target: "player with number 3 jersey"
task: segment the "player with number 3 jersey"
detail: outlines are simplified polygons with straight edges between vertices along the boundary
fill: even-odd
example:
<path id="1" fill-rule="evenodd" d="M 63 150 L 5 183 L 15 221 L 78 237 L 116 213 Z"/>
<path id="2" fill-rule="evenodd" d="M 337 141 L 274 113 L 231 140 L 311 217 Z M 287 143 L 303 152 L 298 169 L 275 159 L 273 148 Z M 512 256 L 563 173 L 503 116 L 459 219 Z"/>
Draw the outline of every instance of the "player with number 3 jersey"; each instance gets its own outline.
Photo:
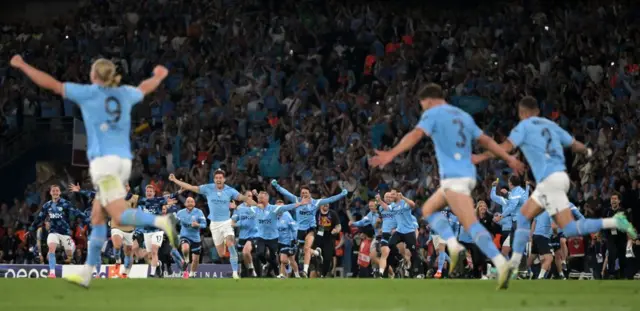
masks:
<path id="1" fill-rule="evenodd" d="M 516 216 L 517 229 L 514 236 L 513 255 L 511 261 L 512 266 L 519 266 L 529 238 L 531 220 L 545 210 L 551 216 L 567 237 L 583 235 L 598 232 L 603 229 L 617 229 L 628 233 L 633 240 L 637 234 L 633 227 L 622 213 L 616 214 L 613 218 L 597 219 L 580 219 L 576 221 L 571 211 L 567 194 L 570 183 L 565 164 L 564 148 L 570 148 L 574 152 L 582 153 L 588 158 L 593 154 L 592 150 L 573 138 L 570 134 L 554 122 L 545 118 L 538 117 L 540 110 L 536 99 L 528 95 L 519 102 L 518 107 L 520 122 L 511 132 L 508 138 L 501 146 L 503 151 L 510 152 L 515 148 L 520 148 L 530 165 L 537 184 L 536 188 L 533 193 Z M 486 152 L 480 155 L 474 156 L 473 162 L 478 163 L 494 156 L 491 152 Z"/>
<path id="2" fill-rule="evenodd" d="M 67 277 L 68 281 L 87 288 L 93 271 L 99 263 L 101 247 L 107 237 L 106 215 L 99 209 L 104 208 L 114 224 L 138 226 L 153 226 L 165 231 L 172 245 L 178 248 L 178 238 L 176 230 L 177 221 L 174 216 L 156 216 L 137 209 L 127 209 L 125 199 L 126 194 L 125 185 L 131 172 L 132 158 L 130 139 L 131 122 L 130 115 L 133 106 L 142 101 L 144 96 L 154 91 L 168 75 L 167 69 L 158 65 L 153 71 L 154 76 L 142 82 L 138 87 L 120 86 L 121 76 L 117 74 L 115 65 L 107 59 L 98 59 L 93 63 L 90 74 L 91 84 L 62 83 L 50 75 L 35 68 L 25 62 L 20 55 L 14 55 L 10 62 L 11 66 L 23 72 L 37 85 L 76 103 L 79 107 L 83 117 L 87 135 L 87 157 L 90 163 L 89 169 L 93 184 L 98 192 L 93 204 L 91 216 L 92 230 L 90 238 L 86 266 L 80 274 Z"/>
<path id="3" fill-rule="evenodd" d="M 499 271 L 499 288 L 506 288 L 512 268 L 493 243 L 491 236 L 477 218 L 474 212 L 474 204 L 471 194 L 476 182 L 476 170 L 471 161 L 472 151 L 472 144 L 476 142 L 499 155 L 518 174 L 524 170 L 523 164 L 500 148 L 498 144 L 478 127 L 471 116 L 462 110 L 445 102 L 442 88 L 436 84 L 428 84 L 419 93 L 420 105 L 424 111 L 416 128 L 403 137 L 401 141 L 390 151 L 376 151 L 376 156 L 369 160 L 370 166 L 384 166 L 389 163 L 397 156 L 411 149 L 426 135 L 432 137 L 438 162 L 441 184 L 436 193 L 429 198 L 423 207 L 423 214 L 433 229 L 447 244 L 450 254 L 452 267 L 456 267 L 456 262 L 464 247 L 458 243 L 449 223 L 439 211 L 448 204 L 466 229 L 473 237 L 476 244 L 485 255 L 492 260 Z"/>

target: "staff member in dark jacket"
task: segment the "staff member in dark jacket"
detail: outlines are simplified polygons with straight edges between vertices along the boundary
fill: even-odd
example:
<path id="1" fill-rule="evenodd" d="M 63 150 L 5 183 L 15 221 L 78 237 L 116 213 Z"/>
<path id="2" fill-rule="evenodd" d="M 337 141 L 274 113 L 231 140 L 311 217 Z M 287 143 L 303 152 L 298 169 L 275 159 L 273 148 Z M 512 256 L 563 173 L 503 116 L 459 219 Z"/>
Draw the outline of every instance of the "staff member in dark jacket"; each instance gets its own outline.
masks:
<path id="1" fill-rule="evenodd" d="M 320 273 L 321 276 L 326 276 L 331 271 L 331 267 L 335 253 L 335 241 L 338 234 L 341 230 L 341 226 L 338 213 L 329 209 L 329 205 L 322 205 L 316 214 L 317 228 L 314 244 L 321 249 L 323 259 L 322 266 Z"/>
<path id="2" fill-rule="evenodd" d="M 626 256 L 627 234 L 614 229 L 608 229 L 603 231 L 606 238 L 606 246 L 609 253 L 607 264 L 609 278 L 622 278 L 626 267 Z M 620 205 L 620 196 L 618 193 L 614 193 L 610 198 L 611 207 L 605 210 L 603 217 L 613 217 L 616 213 L 623 212 Z M 618 260 L 620 271 L 619 269 L 620 274 L 616 274 L 616 258 Z M 626 218 L 631 216 L 625 212 L 625 213 Z"/>

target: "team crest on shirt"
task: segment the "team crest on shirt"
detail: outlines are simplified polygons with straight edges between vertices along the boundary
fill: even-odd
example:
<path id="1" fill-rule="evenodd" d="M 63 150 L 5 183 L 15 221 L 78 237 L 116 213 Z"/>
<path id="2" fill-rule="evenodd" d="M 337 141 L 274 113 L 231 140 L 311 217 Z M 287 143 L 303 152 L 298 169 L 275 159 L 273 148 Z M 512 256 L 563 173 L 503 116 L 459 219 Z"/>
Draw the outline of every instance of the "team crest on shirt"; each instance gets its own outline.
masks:
<path id="1" fill-rule="evenodd" d="M 56 207 L 58 208 L 58 211 L 62 211 L 64 209 L 60 206 Z"/>
<path id="2" fill-rule="evenodd" d="M 222 194 L 222 192 L 218 191 L 217 194 L 219 196 L 223 195 Z"/>

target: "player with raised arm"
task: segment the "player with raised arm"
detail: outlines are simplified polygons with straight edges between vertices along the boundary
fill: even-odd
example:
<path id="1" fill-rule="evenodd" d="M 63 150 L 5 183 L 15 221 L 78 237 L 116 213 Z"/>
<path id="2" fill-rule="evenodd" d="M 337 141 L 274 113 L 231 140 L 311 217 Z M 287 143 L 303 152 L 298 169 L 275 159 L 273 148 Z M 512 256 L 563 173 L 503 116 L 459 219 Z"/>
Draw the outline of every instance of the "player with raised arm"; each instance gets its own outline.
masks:
<path id="1" fill-rule="evenodd" d="M 69 217 L 76 217 L 85 218 L 85 214 L 76 209 L 69 201 L 60 196 L 61 193 L 59 185 L 51 185 L 49 193 L 52 199 L 46 202 L 42 207 L 27 231 L 30 233 L 35 231 L 48 217 L 49 221 L 49 227 L 46 241 L 48 248 L 48 252 L 47 256 L 49 268 L 49 278 L 55 278 L 56 257 L 55 253 L 58 246 L 63 246 L 66 256 L 69 263 L 75 250 L 75 244 L 71 236 L 71 231 Z"/>
<path id="2" fill-rule="evenodd" d="M 379 221 L 381 224 L 381 216 L 378 205 L 375 199 L 368 201 L 369 214 L 368 212 L 362 219 L 353 222 L 351 214 L 347 210 L 347 214 L 350 220 L 348 224 L 350 227 L 354 226 L 359 228 L 365 235 L 376 238 L 372 240 L 369 252 L 370 254 L 369 258 L 371 261 L 373 269 L 374 268 L 379 266 L 379 256 L 378 245 L 382 237 L 382 233 L 381 226 L 378 225 Z M 379 271 L 374 269 L 374 274 L 378 275 Z"/>
<path id="3" fill-rule="evenodd" d="M 255 215 L 247 204 L 243 202 L 235 208 L 231 219 L 234 221 L 234 226 L 238 228 L 238 243 L 237 248 L 242 253 L 243 265 L 248 270 L 247 276 L 257 277 L 253 261 L 254 259 L 252 255 L 257 245 L 257 227 L 255 221 Z M 255 194 L 250 191 L 245 191 L 245 197 L 253 197 Z"/>
<path id="4" fill-rule="evenodd" d="M 147 253 L 151 253 L 151 262 L 150 277 L 155 277 L 157 268 L 159 267 L 158 252 L 164 241 L 164 232 L 156 227 L 146 226 L 148 227 L 143 228 L 144 232 L 144 243 Z M 146 214 L 155 215 L 163 215 L 163 206 L 173 200 L 177 194 L 172 194 L 167 197 L 164 196 L 156 197 L 156 192 L 154 186 L 148 184 L 145 188 L 145 197 L 138 200 L 138 208 Z"/>
<path id="5" fill-rule="evenodd" d="M 529 238 L 531 220 L 546 210 L 567 237 L 585 235 L 597 232 L 603 229 L 616 229 L 626 232 L 634 239 L 637 235 L 636 231 L 623 214 L 619 213 L 612 218 L 575 220 L 570 208 L 567 194 L 570 184 L 565 164 L 564 147 L 570 147 L 573 152 L 582 153 L 588 158 L 594 153 L 582 143 L 576 140 L 566 131 L 552 121 L 538 116 L 540 112 L 538 104 L 535 98 L 528 96 L 519 101 L 518 108 L 520 122 L 511 132 L 507 140 L 501 144 L 501 152 L 510 152 L 516 148 L 520 148 L 531 167 L 537 186 L 533 193 L 516 217 L 517 227 L 514 239 L 513 254 L 510 264 L 515 267 L 519 266 Z M 493 157 L 495 150 L 491 150 L 482 154 L 474 156 L 473 163 L 479 163 Z"/>
<path id="6" fill-rule="evenodd" d="M 441 183 L 439 190 L 424 203 L 422 214 L 434 229 L 447 243 L 450 252 L 451 266 L 455 266 L 459 255 L 464 249 L 458 242 L 447 220 L 438 212 L 448 204 L 457 216 L 464 227 L 473 237 L 476 244 L 493 262 L 499 271 L 498 283 L 500 288 L 507 288 L 512 268 L 493 243 L 491 236 L 478 220 L 475 214 L 473 200 L 470 195 L 476 184 L 476 169 L 471 160 L 472 144 L 476 142 L 488 149 L 497 153 L 517 173 L 524 171 L 524 165 L 514 157 L 505 152 L 492 138 L 484 134 L 476 124 L 471 116 L 462 110 L 445 102 L 442 87 L 432 83 L 425 86 L 419 93 L 420 104 L 424 111 L 416 128 L 403 137 L 395 147 L 388 151 L 376 151 L 376 155 L 368 161 L 374 167 L 387 165 L 397 156 L 411 149 L 426 135 L 432 137 L 438 162 Z"/>
<path id="7" fill-rule="evenodd" d="M 131 171 L 132 157 L 130 140 L 131 124 L 130 112 L 133 106 L 143 100 L 144 96 L 154 91 L 168 75 L 167 69 L 161 66 L 154 67 L 154 76 L 144 81 L 137 87 L 119 86 L 121 77 L 117 74 L 115 65 L 107 59 L 97 59 L 92 66 L 90 76 L 91 84 L 62 83 L 48 74 L 37 69 L 24 62 L 21 56 L 17 55 L 10 60 L 11 66 L 20 70 L 25 74 L 37 85 L 76 103 L 81 110 L 87 134 L 87 157 L 90 163 L 89 169 L 94 186 L 98 191 L 98 199 L 94 200 L 91 220 L 92 226 L 86 267 L 80 275 L 72 275 L 66 279 L 81 286 L 88 287 L 94 267 L 99 264 L 101 247 L 107 237 L 106 215 L 100 210 L 104 208 L 114 224 L 154 226 L 166 231 L 172 245 L 177 246 L 178 242 L 175 217 L 157 217 L 135 209 L 127 209 L 125 200 L 126 192 L 124 185 L 128 180 Z"/>
<path id="8" fill-rule="evenodd" d="M 300 197 L 295 196 L 278 184 L 276 180 L 272 180 L 271 183 L 273 187 L 289 201 L 296 203 L 309 198 L 309 203 L 302 206 L 296 209 L 296 218 L 298 225 L 298 235 L 297 237 L 299 245 L 304 245 L 303 270 L 303 277 L 308 278 L 309 268 L 312 252 L 312 248 L 314 241 L 314 237 L 316 226 L 316 213 L 319 207 L 326 204 L 330 204 L 339 200 L 347 195 L 347 190 L 343 189 L 341 193 L 328 198 L 316 199 L 311 198 L 310 189 L 304 185 L 300 189 Z"/>
<path id="9" fill-rule="evenodd" d="M 201 243 L 200 230 L 206 228 L 206 219 L 202 211 L 195 207 L 195 199 L 192 197 L 187 197 L 184 203 L 185 207 L 176 214 L 181 226 L 180 235 L 181 251 L 186 265 L 182 267 L 183 271 L 183 278 L 189 278 L 196 272 L 199 262 L 199 257 L 201 253 Z M 191 260 L 191 274 L 188 270 L 188 265 Z"/>
<path id="10" fill-rule="evenodd" d="M 269 196 L 266 191 L 261 191 L 258 195 L 258 202 L 257 206 L 252 206 L 251 210 L 255 215 L 258 234 L 257 247 L 257 255 L 261 262 L 267 262 L 272 269 L 277 273 L 278 266 L 276 260 L 276 255 L 278 252 L 278 221 L 279 215 L 283 213 L 305 205 L 311 202 L 311 198 L 303 199 L 302 201 L 286 205 L 275 205 L 269 204 Z M 267 276 L 269 271 L 262 270 L 262 277 Z M 267 258 L 266 253 L 268 249 L 269 257 Z"/>
<path id="11" fill-rule="evenodd" d="M 495 203 L 502 207 L 502 212 L 495 216 L 501 226 L 501 234 L 500 245 L 502 248 L 502 254 L 506 257 L 508 257 L 511 251 L 511 246 L 514 235 L 515 229 L 513 225 L 515 221 L 515 216 L 519 210 L 524 204 L 528 198 L 529 194 L 529 185 L 527 185 L 525 189 L 521 187 L 521 178 L 513 175 L 509 179 L 508 184 L 509 190 L 507 193 L 503 188 L 503 194 L 507 194 L 506 198 L 500 195 L 498 195 L 496 191 L 499 180 L 497 180 L 492 184 L 492 188 L 490 194 L 490 199 Z"/>
<path id="12" fill-rule="evenodd" d="M 412 270 L 411 274 L 414 278 L 421 274 L 421 264 L 419 255 L 416 247 L 417 243 L 415 233 L 418 227 L 413 218 L 412 211 L 416 206 L 415 202 L 403 196 L 402 193 L 392 188 L 391 192 L 391 196 L 394 201 L 393 209 L 397 227 L 395 234 L 394 243 L 399 243 L 404 242 L 405 246 L 411 253 L 411 264 Z"/>
<path id="13" fill-rule="evenodd" d="M 295 277 L 300 278 L 298 265 L 297 265 L 295 256 L 297 249 L 297 234 L 298 228 L 296 222 L 288 211 L 287 211 L 280 214 L 278 220 L 278 251 L 280 255 L 280 273 L 277 278 L 286 278 L 287 265 L 289 265 Z M 281 206 L 285 204 L 282 200 L 276 200 L 276 206 Z"/>
<path id="14" fill-rule="evenodd" d="M 379 262 L 379 271 L 374 273 L 374 277 L 379 278 L 383 277 L 386 271 L 388 265 L 387 264 L 389 258 L 394 256 L 397 250 L 396 246 L 391 244 L 392 236 L 397 226 L 395 215 L 396 212 L 392 209 L 393 199 L 391 192 L 384 193 L 384 200 L 381 199 L 378 193 L 375 198 L 379 206 L 380 216 L 382 220 L 382 235 L 380 245 L 381 252 Z M 392 255 L 392 247 L 394 251 Z"/>
<path id="15" fill-rule="evenodd" d="M 173 182 L 185 190 L 204 195 L 207 199 L 210 212 L 208 217 L 211 221 L 210 225 L 210 229 L 215 246 L 218 254 L 225 254 L 225 245 L 229 251 L 230 257 L 230 262 L 232 267 L 234 279 L 239 279 L 238 268 L 238 257 L 237 250 L 235 246 L 235 235 L 230 214 L 229 203 L 233 200 L 245 202 L 255 206 L 253 199 L 241 194 L 233 188 L 225 184 L 225 172 L 219 169 L 214 172 L 214 183 L 195 186 L 179 180 L 172 174 L 169 176 L 169 180 Z"/>

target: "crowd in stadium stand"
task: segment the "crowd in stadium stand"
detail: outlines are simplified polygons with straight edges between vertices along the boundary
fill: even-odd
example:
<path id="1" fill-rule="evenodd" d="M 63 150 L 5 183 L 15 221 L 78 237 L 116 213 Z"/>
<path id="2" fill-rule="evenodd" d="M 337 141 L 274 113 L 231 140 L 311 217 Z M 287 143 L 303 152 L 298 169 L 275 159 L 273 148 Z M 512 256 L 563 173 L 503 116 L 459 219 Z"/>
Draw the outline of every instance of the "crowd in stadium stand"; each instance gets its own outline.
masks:
<path id="1" fill-rule="evenodd" d="M 426 3 L 374 2 L 347 5 L 339 1 L 161 0 L 150 1 L 96 0 L 44 27 L 21 24 L 0 25 L 0 129 L 3 140 L 19 131 L 25 118 L 80 117 L 74 105 L 39 89 L 8 68 L 9 55 L 22 50 L 25 60 L 65 81 L 87 82 L 91 62 L 101 56 L 117 63 L 126 83 L 136 84 L 150 74 L 153 65 L 162 64 L 171 70 L 165 85 L 134 110 L 134 165 L 130 186 L 141 194 L 147 185 L 153 185 L 158 193 L 179 190 L 166 179 L 170 173 L 192 184 L 210 183 L 215 168 L 227 171 L 227 183 L 241 190 L 267 190 L 274 200 L 279 197 L 269 182 L 274 179 L 296 194 L 301 185 L 310 185 L 314 197 L 328 197 L 347 189 L 350 195 L 330 207 L 338 212 L 343 228 L 342 258 L 336 264 L 348 272 L 356 265 L 357 235 L 348 225 L 350 216 L 357 220 L 367 213 L 366 202 L 377 194 L 396 188 L 420 206 L 440 184 L 433 149 L 429 139 L 382 170 L 368 168 L 366 160 L 373 150 L 391 147 L 417 123 L 420 113 L 414 94 L 425 82 L 436 82 L 446 89 L 449 102 L 472 114 L 477 123 L 500 143 L 517 122 L 515 103 L 526 94 L 537 98 L 544 116 L 554 120 L 597 151 L 589 161 L 570 154 L 567 161 L 571 177 L 570 199 L 587 218 L 611 214 L 610 197 L 618 193 L 622 208 L 640 229 L 640 163 L 639 53 L 638 7 L 625 2 L 591 1 L 589 5 L 559 3 L 548 9 L 534 3 L 524 7 L 517 1 L 495 7 L 485 4 L 474 7 L 433 7 Z M 49 183 L 31 185 L 12 202 L 4 202 L 0 209 L 0 262 L 23 262 L 40 256 L 23 236 L 35 213 L 46 200 Z M 604 277 L 626 275 L 625 269 L 639 269 L 640 241 L 631 241 L 620 249 L 609 232 L 584 240 L 587 261 L 571 269 L 606 273 Z M 498 188 L 506 188 L 510 173 L 508 166 L 495 161 L 479 166 L 481 179 L 472 196 L 489 204 L 484 223 L 497 234 L 492 216 L 501 210 L 489 197 L 493 181 L 499 179 Z M 73 262 L 83 263 L 87 226 L 79 221 L 73 235 L 79 248 Z M 84 189 L 92 188 L 86 176 L 59 176 L 55 182 L 68 192 L 70 183 L 79 182 Z M 419 246 L 427 250 L 428 231 L 421 223 Z M 78 208 L 85 209 L 86 200 L 77 200 Z M 603 267 L 602 255 L 614 264 Z M 198 200 L 198 206 L 206 212 L 205 200 Z"/>

